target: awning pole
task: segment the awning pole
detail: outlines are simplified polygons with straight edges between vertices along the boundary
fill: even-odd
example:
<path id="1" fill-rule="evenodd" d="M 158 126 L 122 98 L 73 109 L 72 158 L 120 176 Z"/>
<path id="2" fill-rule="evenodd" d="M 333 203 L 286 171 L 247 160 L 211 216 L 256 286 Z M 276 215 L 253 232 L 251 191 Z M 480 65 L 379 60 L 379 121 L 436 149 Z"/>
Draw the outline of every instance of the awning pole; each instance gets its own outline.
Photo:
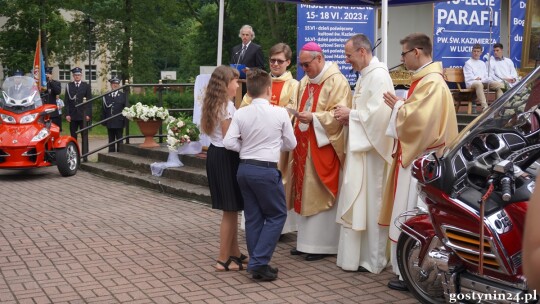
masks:
<path id="1" fill-rule="evenodd" d="M 223 32 L 224 12 L 224 0 L 220 0 L 219 9 L 219 17 L 218 34 L 218 38 L 217 59 L 217 66 L 223 65 L 222 64 L 222 52 L 223 36 Z"/>
<path id="2" fill-rule="evenodd" d="M 387 33 L 388 23 L 388 0 L 382 0 L 381 15 L 382 15 L 381 20 L 381 42 L 382 46 L 381 55 L 381 61 L 387 64 L 388 64 L 387 57 L 387 42 L 388 37 Z"/>

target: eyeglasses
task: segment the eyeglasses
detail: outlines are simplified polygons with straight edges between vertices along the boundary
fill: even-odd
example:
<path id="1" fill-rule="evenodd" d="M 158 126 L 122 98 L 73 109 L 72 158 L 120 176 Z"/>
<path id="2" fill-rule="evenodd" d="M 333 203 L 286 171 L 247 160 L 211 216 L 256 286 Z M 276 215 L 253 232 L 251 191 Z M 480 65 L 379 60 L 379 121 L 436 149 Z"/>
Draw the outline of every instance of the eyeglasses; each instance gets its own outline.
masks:
<path id="1" fill-rule="evenodd" d="M 275 64 L 279 65 L 283 64 L 286 60 L 276 59 L 271 59 L 269 60 L 270 64 Z"/>
<path id="2" fill-rule="evenodd" d="M 401 57 L 404 57 L 406 54 L 411 52 L 415 50 L 416 49 L 420 49 L 420 50 L 424 48 L 413 48 L 405 52 L 401 52 Z"/>
<path id="3" fill-rule="evenodd" d="M 309 62 L 305 62 L 299 64 L 304 68 L 308 68 L 311 63 L 312 62 L 318 57 L 316 57 L 312 58 Z"/>

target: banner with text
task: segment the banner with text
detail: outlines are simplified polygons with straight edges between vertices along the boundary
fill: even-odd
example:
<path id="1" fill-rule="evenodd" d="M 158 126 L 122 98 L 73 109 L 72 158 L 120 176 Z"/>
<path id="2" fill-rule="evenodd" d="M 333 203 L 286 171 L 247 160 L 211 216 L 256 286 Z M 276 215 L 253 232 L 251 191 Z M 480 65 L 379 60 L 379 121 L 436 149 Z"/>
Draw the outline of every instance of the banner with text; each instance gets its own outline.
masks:
<path id="1" fill-rule="evenodd" d="M 434 4 L 434 23 L 433 46 L 433 58 L 437 61 L 442 61 L 444 67 L 462 67 L 467 60 L 471 57 L 472 47 L 475 44 L 481 44 L 484 48 L 484 52 L 481 58 L 487 61 L 487 54 L 493 44 L 499 41 L 500 37 L 500 0 L 454 0 Z"/>
<path id="2" fill-rule="evenodd" d="M 297 6 L 297 24 L 298 28 L 297 35 L 297 61 L 302 46 L 311 41 L 318 43 L 322 49 L 326 60 L 337 63 L 341 71 L 347 78 L 350 84 L 355 84 L 356 80 L 356 75 L 351 71 L 352 67 L 345 62 L 344 45 L 347 40 L 355 34 L 362 33 L 366 35 L 375 46 L 374 35 L 374 28 L 375 10 L 371 7 L 357 7 L 317 5 L 311 5 L 301 4 Z M 297 79 L 301 79 L 304 75 L 302 68 L 298 65 L 297 74 Z"/>
<path id="3" fill-rule="evenodd" d="M 510 59 L 513 61 L 516 68 L 520 68 L 521 66 L 522 51 L 523 41 L 524 25 L 526 13 L 526 0 L 511 0 L 510 7 L 510 54 Z"/>

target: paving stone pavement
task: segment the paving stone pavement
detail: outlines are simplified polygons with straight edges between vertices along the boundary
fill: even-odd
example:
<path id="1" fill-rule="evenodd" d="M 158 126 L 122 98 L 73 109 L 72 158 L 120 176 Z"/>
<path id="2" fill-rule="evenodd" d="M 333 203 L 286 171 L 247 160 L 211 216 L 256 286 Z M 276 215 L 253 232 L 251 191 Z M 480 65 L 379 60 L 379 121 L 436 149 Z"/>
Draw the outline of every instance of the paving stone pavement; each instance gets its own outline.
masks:
<path id="1" fill-rule="evenodd" d="M 387 270 L 378 275 L 343 271 L 335 265 L 335 257 L 313 262 L 306 262 L 299 256 L 291 256 L 288 251 L 295 246 L 296 234 L 289 234 L 279 243 L 271 263 L 279 269 L 279 279 L 272 282 L 254 282 L 246 272 L 215 272 L 213 268 L 219 247 L 218 240 L 220 213 L 206 205 L 181 200 L 153 191 L 106 179 L 80 171 L 74 177 L 62 178 L 55 167 L 26 171 L 0 170 L 0 303 L 402 303 L 418 303 L 408 292 L 392 291 L 385 286 L 392 274 Z M 239 236 L 243 252 L 246 252 L 243 231 Z"/>

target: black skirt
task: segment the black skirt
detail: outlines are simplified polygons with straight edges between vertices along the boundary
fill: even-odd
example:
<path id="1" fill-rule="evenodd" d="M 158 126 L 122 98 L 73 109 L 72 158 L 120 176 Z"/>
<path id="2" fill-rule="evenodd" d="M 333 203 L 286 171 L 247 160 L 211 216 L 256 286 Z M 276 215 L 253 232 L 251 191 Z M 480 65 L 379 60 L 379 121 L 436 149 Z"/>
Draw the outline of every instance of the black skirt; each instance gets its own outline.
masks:
<path id="1" fill-rule="evenodd" d="M 212 204 L 212 208 L 227 211 L 241 211 L 245 207 L 236 176 L 239 164 L 239 153 L 225 149 L 226 148 L 210 145 L 207 152 L 206 167 L 208 182 L 211 195 Z"/>

